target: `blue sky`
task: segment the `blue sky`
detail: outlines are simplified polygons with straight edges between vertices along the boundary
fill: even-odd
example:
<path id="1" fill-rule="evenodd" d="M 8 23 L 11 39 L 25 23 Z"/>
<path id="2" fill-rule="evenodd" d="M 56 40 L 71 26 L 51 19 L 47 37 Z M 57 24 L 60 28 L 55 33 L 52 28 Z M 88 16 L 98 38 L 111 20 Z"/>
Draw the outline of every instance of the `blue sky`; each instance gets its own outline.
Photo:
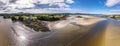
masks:
<path id="1" fill-rule="evenodd" d="M 120 5 L 120 4 L 116 4 L 112 6 L 107 6 L 106 4 L 107 0 L 89 0 L 91 1 L 87 0 L 73 0 L 76 2 L 72 4 L 71 7 L 71 8 L 80 9 L 82 10 L 80 12 L 88 13 L 99 14 L 119 14 L 120 12 L 119 13 Z M 112 10 L 116 10 L 116 12 L 112 12 Z M 118 9 L 118 13 L 117 11 Z"/>
<path id="2" fill-rule="evenodd" d="M 84 13 L 99 14 L 120 14 L 120 0 L 0 0 L 0 13 L 17 13 L 21 12 L 28 13 Z"/>

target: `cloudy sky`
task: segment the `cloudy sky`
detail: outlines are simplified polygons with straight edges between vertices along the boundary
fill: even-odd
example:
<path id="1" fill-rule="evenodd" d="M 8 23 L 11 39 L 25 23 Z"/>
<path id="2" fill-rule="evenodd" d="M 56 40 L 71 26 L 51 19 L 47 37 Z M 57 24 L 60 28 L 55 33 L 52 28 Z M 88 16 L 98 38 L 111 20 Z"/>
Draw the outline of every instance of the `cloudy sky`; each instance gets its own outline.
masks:
<path id="1" fill-rule="evenodd" d="M 120 0 L 0 0 L 0 13 L 17 13 L 21 12 L 28 13 L 85 13 L 100 14 L 120 14 Z"/>

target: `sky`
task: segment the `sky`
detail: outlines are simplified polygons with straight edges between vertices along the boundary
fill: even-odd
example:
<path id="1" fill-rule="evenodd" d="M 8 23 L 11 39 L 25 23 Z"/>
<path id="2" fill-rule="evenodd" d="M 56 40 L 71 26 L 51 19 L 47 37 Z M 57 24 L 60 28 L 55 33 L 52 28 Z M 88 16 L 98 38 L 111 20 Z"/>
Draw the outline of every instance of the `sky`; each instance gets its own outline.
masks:
<path id="1" fill-rule="evenodd" d="M 0 0 L 0 13 L 22 13 L 20 12 L 25 13 L 83 13 L 98 14 L 120 14 L 120 0 Z"/>

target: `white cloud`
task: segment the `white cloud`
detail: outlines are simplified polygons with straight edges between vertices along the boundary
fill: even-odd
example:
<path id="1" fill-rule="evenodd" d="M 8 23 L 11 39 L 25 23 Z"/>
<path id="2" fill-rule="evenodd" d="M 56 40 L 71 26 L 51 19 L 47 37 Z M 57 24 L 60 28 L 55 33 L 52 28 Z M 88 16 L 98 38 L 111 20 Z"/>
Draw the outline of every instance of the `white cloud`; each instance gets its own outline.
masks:
<path id="1" fill-rule="evenodd" d="M 64 2 L 66 0 L 35 0 L 35 2 L 39 2 L 41 4 L 45 4 L 56 3 Z"/>
<path id="2" fill-rule="evenodd" d="M 49 6 L 51 6 L 55 5 L 61 7 L 68 7 L 68 4 L 65 3 L 70 3 L 70 4 L 74 2 L 75 1 L 69 0 L 15 0 L 15 2 L 8 5 L 11 7 L 22 8 L 35 7 L 35 4 L 49 4 Z"/>
<path id="3" fill-rule="evenodd" d="M 0 0 L 0 1 L 4 3 L 8 3 L 10 1 L 8 0 Z"/>
<path id="4" fill-rule="evenodd" d="M 21 13 L 19 12 L 27 13 L 62 13 L 67 12 L 65 13 L 72 11 L 74 9 L 68 8 L 46 8 L 40 9 L 42 8 L 38 9 L 20 9 L 22 10 L 16 9 L 6 9 L 8 10 L 4 12 L 7 13 Z M 0 11 L 0 13 L 5 13 L 2 11 Z M 60 12 L 60 11 L 61 11 L 62 12 Z"/>
<path id="5" fill-rule="evenodd" d="M 74 3 L 74 1 L 72 0 L 66 0 L 67 3 Z"/>
<path id="6" fill-rule="evenodd" d="M 36 4 L 41 5 L 46 5 L 47 6 L 46 9 L 50 9 L 51 7 L 53 8 L 51 9 L 55 9 L 57 8 L 52 7 L 53 6 L 59 7 L 56 9 L 58 9 L 63 10 L 63 9 L 66 10 L 67 9 L 68 10 L 72 9 L 69 7 L 71 6 L 67 4 L 71 4 L 75 2 L 72 0 L 0 0 L 0 11 L 1 9 L 6 12 L 7 12 L 11 11 L 10 12 L 18 11 L 22 11 L 17 9 L 31 8 L 35 8 Z M 42 6 L 39 6 L 39 10 L 40 9 Z M 33 9 L 28 9 L 31 10 Z M 27 9 L 27 11 L 28 11 L 28 10 Z M 41 11 L 39 11 L 39 12 L 40 12 Z"/>
<path id="7" fill-rule="evenodd" d="M 114 13 L 112 12 L 116 13 L 120 13 L 120 9 L 113 9 L 115 10 L 110 10 L 110 12 L 111 12 Z"/>
<path id="8" fill-rule="evenodd" d="M 106 6 L 110 7 L 116 5 L 116 4 L 120 4 L 120 0 L 107 0 L 106 5 Z"/>

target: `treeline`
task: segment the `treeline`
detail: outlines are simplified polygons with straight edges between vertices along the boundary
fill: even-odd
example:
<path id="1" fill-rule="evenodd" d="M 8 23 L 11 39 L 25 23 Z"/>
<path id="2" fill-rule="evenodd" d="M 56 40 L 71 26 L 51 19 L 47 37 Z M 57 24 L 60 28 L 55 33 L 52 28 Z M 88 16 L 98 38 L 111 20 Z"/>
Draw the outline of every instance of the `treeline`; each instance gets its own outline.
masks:
<path id="1" fill-rule="evenodd" d="M 106 17 L 116 19 L 120 19 L 120 15 L 106 15 L 103 17 Z"/>
<path id="2" fill-rule="evenodd" d="M 66 15 L 41 15 L 37 14 L 39 15 L 35 14 L 37 15 L 4 15 L 5 20 L 6 19 L 10 18 L 14 21 L 19 21 L 32 20 L 37 20 L 50 21 L 54 21 L 62 19 L 66 17 Z"/>
<path id="3" fill-rule="evenodd" d="M 33 29 L 38 32 L 38 31 L 45 32 L 50 31 L 48 27 L 47 28 L 47 23 L 43 22 L 46 21 L 55 21 L 59 20 L 64 19 L 68 16 L 66 15 L 50 15 L 46 14 L 42 15 L 37 14 L 35 15 L 4 15 L 3 17 L 6 19 L 12 19 L 13 22 L 19 21 L 26 25 L 27 26 Z"/>

